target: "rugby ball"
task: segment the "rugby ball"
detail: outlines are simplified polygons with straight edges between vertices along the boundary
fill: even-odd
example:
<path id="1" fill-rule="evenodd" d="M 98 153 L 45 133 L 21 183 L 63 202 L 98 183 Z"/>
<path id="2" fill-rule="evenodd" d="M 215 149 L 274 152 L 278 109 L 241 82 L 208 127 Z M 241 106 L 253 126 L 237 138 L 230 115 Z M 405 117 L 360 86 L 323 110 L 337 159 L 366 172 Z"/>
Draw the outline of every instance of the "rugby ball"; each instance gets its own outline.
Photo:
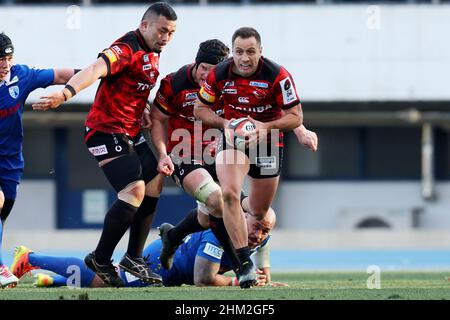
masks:
<path id="1" fill-rule="evenodd" d="M 229 122 L 228 127 L 225 131 L 225 135 L 227 144 L 236 148 L 243 151 L 246 147 L 246 141 L 248 141 L 248 136 L 246 139 L 245 135 L 252 132 L 256 129 L 254 124 L 245 117 L 243 118 L 236 119 Z"/>

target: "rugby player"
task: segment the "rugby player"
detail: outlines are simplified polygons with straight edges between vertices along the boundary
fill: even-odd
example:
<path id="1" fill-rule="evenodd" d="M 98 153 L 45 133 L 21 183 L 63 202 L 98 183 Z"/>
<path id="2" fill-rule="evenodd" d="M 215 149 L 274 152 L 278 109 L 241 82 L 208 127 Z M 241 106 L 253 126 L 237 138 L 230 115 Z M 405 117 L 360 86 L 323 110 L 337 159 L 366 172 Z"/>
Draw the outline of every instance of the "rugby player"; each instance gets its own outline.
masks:
<path id="1" fill-rule="evenodd" d="M 219 242 L 210 230 L 189 234 L 176 252 L 171 270 L 162 269 L 158 259 L 162 244 L 160 239 L 154 241 L 145 248 L 144 255 L 150 257 L 145 261 L 153 271 L 162 275 L 162 282 L 164 286 L 179 286 L 183 284 L 202 286 L 239 286 L 237 278 L 223 275 L 232 268 L 229 258 L 224 254 Z M 101 287 L 105 286 L 104 282 L 93 272 L 85 266 L 82 259 L 71 257 L 65 257 L 45 256 L 32 251 L 22 245 L 15 249 L 14 259 L 11 268 L 15 275 L 20 278 L 34 269 L 50 270 L 57 275 L 51 275 L 39 273 L 35 274 L 36 279 L 35 285 L 39 287 L 73 286 L 84 287 Z M 270 232 L 276 221 L 276 215 L 271 209 L 263 220 L 257 220 L 251 215 L 246 216 L 247 225 L 252 256 L 258 268 L 257 285 L 262 286 L 268 284 L 276 286 L 281 286 L 286 284 L 271 281 L 270 274 L 269 243 Z M 121 269 L 117 272 L 123 280 L 126 287 L 144 287 L 150 284 Z"/>
<path id="2" fill-rule="evenodd" d="M 244 217 L 240 203 L 240 198 L 244 179 L 248 174 L 250 183 L 249 204 L 251 212 L 259 219 L 263 219 L 269 210 L 277 189 L 283 153 L 283 131 L 292 130 L 302 125 L 303 117 L 299 98 L 292 77 L 286 69 L 269 59 L 262 56 L 261 37 L 255 29 L 250 27 L 242 27 L 235 31 L 232 37 L 232 57 L 214 67 L 201 87 L 194 109 L 194 115 L 205 124 L 226 130 L 231 119 L 246 117 L 257 127 L 250 136 L 248 147 L 243 151 L 229 145 L 223 135 L 216 157 L 216 169 L 223 195 L 224 203 L 223 220 L 239 260 L 239 279 L 241 288 L 248 288 L 256 284 L 256 277 L 250 255 Z M 224 102 L 224 119 L 210 109 L 220 98 Z"/>
<path id="3" fill-rule="evenodd" d="M 155 86 L 159 73 L 159 59 L 160 53 L 172 39 L 176 28 L 177 15 L 171 6 L 164 2 L 158 2 L 151 5 L 145 13 L 137 29 L 126 34 L 101 53 L 96 61 L 73 77 L 62 91 L 56 92 L 45 97 L 33 105 L 34 109 L 45 110 L 55 108 L 74 97 L 76 93 L 93 84 L 96 80 L 101 79 L 93 104 L 86 120 L 85 141 L 90 152 L 95 157 L 108 180 L 117 193 L 118 198 L 106 214 L 102 233 L 96 249 L 85 257 L 86 264 L 108 285 L 116 287 L 124 286 L 124 282 L 117 274 L 111 260 L 115 247 L 128 229 L 130 229 L 127 251 L 118 266 L 146 282 L 161 282 L 161 277 L 150 270 L 143 258 L 143 249 L 150 230 L 162 186 L 163 176 L 157 172 L 157 162 L 142 133 L 142 126 L 149 129 L 150 117 L 146 107 L 150 91 Z"/>

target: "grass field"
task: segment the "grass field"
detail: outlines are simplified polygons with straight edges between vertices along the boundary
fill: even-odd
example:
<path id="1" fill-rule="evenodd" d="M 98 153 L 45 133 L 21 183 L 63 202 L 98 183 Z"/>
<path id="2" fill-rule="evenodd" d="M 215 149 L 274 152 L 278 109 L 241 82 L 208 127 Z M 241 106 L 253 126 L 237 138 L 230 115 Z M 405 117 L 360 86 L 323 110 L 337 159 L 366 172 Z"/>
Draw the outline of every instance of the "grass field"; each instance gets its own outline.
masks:
<path id="1" fill-rule="evenodd" d="M 199 288 L 192 286 L 171 287 L 135 288 L 70 289 L 66 287 L 58 288 L 33 288 L 31 277 L 24 278 L 16 288 L 0 290 L 0 300 L 6 299 L 23 300 L 27 299 L 38 300 L 56 300 L 60 299 L 69 300 L 92 300 L 96 299 L 105 300 L 140 300 L 144 299 L 157 300 L 264 300 L 272 299 L 280 300 L 321 300 L 325 299 L 392 300 L 413 299 L 426 300 L 430 299 L 441 300 L 450 300 L 450 291 L 449 272 L 381 272 L 381 289 L 367 289 L 367 280 L 370 275 L 363 273 L 334 272 L 318 273 L 307 272 L 299 273 L 273 273 L 273 281 L 287 282 L 291 287 L 265 287 L 246 290 L 233 287 L 217 287 Z"/>

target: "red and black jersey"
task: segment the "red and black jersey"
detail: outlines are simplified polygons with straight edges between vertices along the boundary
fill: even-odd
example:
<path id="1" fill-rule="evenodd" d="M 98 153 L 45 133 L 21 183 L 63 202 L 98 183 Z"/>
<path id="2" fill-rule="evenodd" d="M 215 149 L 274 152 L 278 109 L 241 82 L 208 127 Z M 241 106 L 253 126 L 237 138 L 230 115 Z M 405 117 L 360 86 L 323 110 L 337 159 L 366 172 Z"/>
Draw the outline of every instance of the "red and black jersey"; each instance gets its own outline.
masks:
<path id="1" fill-rule="evenodd" d="M 203 125 L 198 122 L 195 125 L 195 118 L 193 112 L 194 105 L 197 98 L 200 87 L 194 80 L 192 72 L 195 65 L 191 64 L 184 66 L 177 71 L 168 75 L 162 79 L 154 100 L 154 106 L 158 108 L 161 112 L 169 116 L 168 125 L 168 142 L 167 151 L 171 152 L 174 146 L 180 143 L 191 143 L 185 147 L 191 149 L 191 155 L 194 155 L 194 145 L 196 144 L 201 148 L 201 153 L 212 141 L 208 139 L 203 139 L 205 131 L 211 128 Z M 190 141 L 181 141 L 185 135 L 179 134 L 173 132 L 178 129 L 184 129 L 188 131 L 191 137 Z M 222 106 L 216 103 L 213 107 L 213 110 L 220 115 L 222 112 Z"/>
<path id="2" fill-rule="evenodd" d="M 138 29 L 128 33 L 113 43 L 110 48 L 104 50 L 99 56 L 105 60 L 108 68 L 108 75 L 101 80 L 94 101 L 85 123 L 88 128 L 108 133 L 123 133 L 135 137 L 141 129 L 141 120 L 150 91 L 155 86 L 159 73 L 159 54 L 151 51 L 147 46 Z"/>
<path id="3" fill-rule="evenodd" d="M 217 100 L 222 96 L 224 104 L 224 116 L 226 119 L 246 117 L 250 116 L 256 120 L 263 122 L 269 122 L 280 118 L 282 114 L 282 109 L 288 109 L 294 107 L 300 103 L 292 77 L 285 68 L 266 58 L 261 58 L 256 72 L 252 75 L 248 77 L 243 77 L 232 72 L 232 67 L 233 59 L 229 58 L 214 67 L 209 74 L 199 93 L 199 99 L 204 103 L 208 105 L 214 105 Z"/>

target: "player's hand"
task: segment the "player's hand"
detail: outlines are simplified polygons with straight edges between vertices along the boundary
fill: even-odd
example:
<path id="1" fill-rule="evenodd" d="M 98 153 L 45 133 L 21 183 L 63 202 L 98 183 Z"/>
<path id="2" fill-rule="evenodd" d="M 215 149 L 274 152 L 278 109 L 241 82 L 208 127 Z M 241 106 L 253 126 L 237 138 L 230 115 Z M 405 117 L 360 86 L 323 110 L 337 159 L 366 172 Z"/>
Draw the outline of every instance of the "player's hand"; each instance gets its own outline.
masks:
<path id="1" fill-rule="evenodd" d="M 254 148 L 258 144 L 263 142 L 267 140 L 268 132 L 266 124 L 263 122 L 258 121 L 254 119 L 250 116 L 247 116 L 248 120 L 253 123 L 255 127 L 254 131 L 246 135 L 247 138 L 248 136 L 248 147 L 250 148 Z"/>
<path id="2" fill-rule="evenodd" d="M 150 130 L 152 126 L 152 123 L 150 115 L 150 111 L 146 108 L 145 107 L 141 121 L 141 125 L 143 129 L 144 128 Z"/>
<path id="3" fill-rule="evenodd" d="M 318 137 L 316 133 L 305 128 L 305 129 L 295 133 L 300 144 L 306 148 L 314 152 L 317 151 L 318 147 Z"/>
<path id="4" fill-rule="evenodd" d="M 158 172 L 166 176 L 171 176 L 174 170 L 174 165 L 171 159 L 168 155 L 165 155 L 161 157 L 158 163 L 158 167 L 157 168 Z"/>
<path id="5" fill-rule="evenodd" d="M 267 283 L 267 276 L 262 270 L 258 269 L 256 271 L 256 278 L 257 282 L 256 286 L 265 286 Z"/>
<path id="6" fill-rule="evenodd" d="M 272 287 L 289 287 L 289 284 L 281 282 L 273 282 L 273 281 L 268 284 L 268 285 Z"/>
<path id="7" fill-rule="evenodd" d="M 58 107 L 63 103 L 64 103 L 65 99 L 64 95 L 62 91 L 60 91 L 48 95 L 40 97 L 40 100 L 32 105 L 33 110 L 38 110 L 45 111 L 51 109 L 57 108 Z"/>

